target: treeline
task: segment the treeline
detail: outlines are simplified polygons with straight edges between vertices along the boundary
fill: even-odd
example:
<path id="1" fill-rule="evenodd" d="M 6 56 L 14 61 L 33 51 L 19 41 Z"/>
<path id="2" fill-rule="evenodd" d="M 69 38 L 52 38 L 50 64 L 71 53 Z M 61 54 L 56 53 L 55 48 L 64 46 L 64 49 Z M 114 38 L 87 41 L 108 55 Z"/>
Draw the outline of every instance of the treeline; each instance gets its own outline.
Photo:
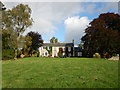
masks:
<path id="1" fill-rule="evenodd" d="M 40 34 L 35 32 L 30 32 L 25 36 L 23 36 L 23 34 L 27 28 L 28 28 L 32 25 L 33 21 L 33 19 L 31 17 L 31 9 L 28 5 L 20 4 L 15 7 L 14 7 L 11 9 L 5 9 L 7 8 L 3 5 L 4 4 L 0 2 L 1 9 L 0 11 L 2 14 L 2 27 L 0 31 L 1 31 L 0 33 L 2 36 L 2 58 L 3 60 L 8 59 L 14 59 L 12 58 L 16 59 L 22 55 L 22 54 L 26 56 L 37 56 L 39 55 L 38 48 L 43 42 L 42 38 Z"/>

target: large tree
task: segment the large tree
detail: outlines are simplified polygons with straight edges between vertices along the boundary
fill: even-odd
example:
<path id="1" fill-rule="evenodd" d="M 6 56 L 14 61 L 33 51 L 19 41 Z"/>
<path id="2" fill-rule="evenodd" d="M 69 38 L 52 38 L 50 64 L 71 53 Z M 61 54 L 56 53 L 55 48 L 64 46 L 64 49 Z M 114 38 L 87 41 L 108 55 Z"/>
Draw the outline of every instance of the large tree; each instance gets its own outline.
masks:
<path id="1" fill-rule="evenodd" d="M 82 38 L 83 43 L 84 41 L 84 49 L 87 50 L 87 55 L 90 57 L 92 57 L 93 54 L 97 52 L 101 54 L 103 56 L 106 52 L 110 54 L 110 55 L 118 53 L 120 54 L 120 16 L 119 14 L 109 13 L 102 13 L 104 14 L 100 14 L 98 18 L 94 19 L 91 23 L 90 21 L 90 25 L 85 29 L 85 33 L 86 33 Z"/>
<path id="2" fill-rule="evenodd" d="M 1 5 L 0 12 L 2 12 L 2 25 L 1 29 L 2 33 L 1 32 L 2 36 L 2 48 L 5 52 L 5 49 L 8 53 L 8 49 L 10 50 L 14 50 L 15 54 L 15 58 L 17 57 L 18 47 L 20 39 L 20 37 L 25 30 L 30 26 L 32 25 L 32 21 L 33 21 L 31 17 L 31 9 L 27 6 L 29 5 L 20 4 L 15 7 L 11 9 L 9 9 L 7 10 L 4 5 L 4 4 L 0 2 L 0 7 Z"/>
<path id="3" fill-rule="evenodd" d="M 31 10 L 28 5 L 20 4 L 18 5 L 17 6 L 12 8 L 12 9 L 2 11 L 3 18 L 2 19 L 2 25 L 3 23 L 2 27 L 2 31 L 3 29 L 5 33 L 6 31 L 7 35 L 6 33 L 7 37 L 5 38 L 9 38 L 8 44 L 9 44 L 8 46 L 13 48 L 15 52 L 15 59 L 17 58 L 18 44 L 20 43 L 18 43 L 20 39 L 20 37 L 27 28 L 31 26 L 33 21 L 31 17 Z M 5 37 L 5 34 L 4 35 Z"/>
<path id="4" fill-rule="evenodd" d="M 38 51 L 38 49 L 41 45 L 42 47 L 43 42 L 42 37 L 38 32 L 31 32 L 33 31 L 29 32 L 26 36 L 32 37 L 31 38 L 32 43 L 30 47 L 31 47 L 29 53 L 30 54 L 32 55 L 35 51 Z"/>
<path id="5" fill-rule="evenodd" d="M 28 5 L 20 4 L 18 5 L 11 10 L 9 10 L 12 20 L 12 24 L 13 22 L 12 26 L 14 27 L 14 30 L 17 34 L 17 42 L 16 40 L 17 44 L 18 45 L 18 43 L 20 37 L 27 28 L 32 25 L 32 21 L 33 21 L 31 17 L 31 9 Z M 16 55 L 14 56 L 18 56 L 17 55 L 18 46 L 16 47 L 15 49 Z"/>

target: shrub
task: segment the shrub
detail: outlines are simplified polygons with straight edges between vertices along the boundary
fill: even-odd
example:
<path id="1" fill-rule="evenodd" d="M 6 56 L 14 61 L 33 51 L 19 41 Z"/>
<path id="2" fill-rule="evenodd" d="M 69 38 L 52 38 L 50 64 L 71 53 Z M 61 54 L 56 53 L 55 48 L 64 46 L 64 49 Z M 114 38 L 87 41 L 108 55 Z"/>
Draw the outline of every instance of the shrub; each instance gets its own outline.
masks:
<path id="1" fill-rule="evenodd" d="M 15 55 L 14 50 L 12 49 L 3 49 L 2 52 L 2 60 L 4 60 L 13 59 Z"/>
<path id="2" fill-rule="evenodd" d="M 63 56 L 63 49 L 61 48 L 59 48 L 58 56 L 61 57 Z"/>
<path id="3" fill-rule="evenodd" d="M 98 53 L 96 53 L 92 56 L 95 58 L 101 58 L 101 55 Z"/>
<path id="4" fill-rule="evenodd" d="M 19 49 L 17 52 L 17 58 L 20 58 L 20 56 L 22 53 L 21 49 L 20 51 Z"/>
<path id="5" fill-rule="evenodd" d="M 52 57 L 52 54 L 49 54 L 48 57 Z"/>
<path id="6" fill-rule="evenodd" d="M 58 53 L 58 57 L 62 58 L 61 57 L 63 56 L 62 53 Z"/>
<path id="7" fill-rule="evenodd" d="M 112 56 L 107 52 L 105 53 L 104 54 L 104 58 L 110 58 Z"/>
<path id="8" fill-rule="evenodd" d="M 32 55 L 32 57 L 39 57 L 39 52 L 38 51 L 34 51 Z"/>

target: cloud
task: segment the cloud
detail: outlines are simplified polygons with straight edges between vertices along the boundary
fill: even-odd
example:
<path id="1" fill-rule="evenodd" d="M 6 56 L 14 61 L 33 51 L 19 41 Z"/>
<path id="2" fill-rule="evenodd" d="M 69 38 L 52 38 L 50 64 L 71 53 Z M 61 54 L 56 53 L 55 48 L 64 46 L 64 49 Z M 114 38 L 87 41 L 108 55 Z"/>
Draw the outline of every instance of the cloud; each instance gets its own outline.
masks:
<path id="1" fill-rule="evenodd" d="M 106 3 L 102 3 L 102 7 L 101 5 L 102 9 L 100 8 L 99 8 L 95 11 L 102 13 L 106 12 L 107 11 L 114 11 L 118 12 L 118 2 L 110 2 Z"/>
<path id="2" fill-rule="evenodd" d="M 31 28 L 29 28 L 25 31 L 24 35 L 30 31 L 40 32 L 38 33 L 42 34 L 42 36 L 45 41 L 49 41 L 49 39 L 53 36 L 54 36 L 55 33 L 57 29 L 58 28 L 54 25 L 57 24 L 58 24 L 62 22 L 68 17 L 72 16 L 79 13 L 83 11 L 82 7 L 81 7 L 80 3 L 76 3 L 72 2 L 73 3 L 66 2 L 62 3 L 64 2 L 57 3 L 55 2 L 25 2 L 22 4 L 28 4 L 28 5 L 32 10 L 32 17 L 34 21 L 34 22 Z M 12 8 L 12 7 L 17 5 L 20 3 L 16 2 L 12 3 L 13 2 L 5 2 L 6 7 L 8 8 Z"/>
<path id="3" fill-rule="evenodd" d="M 83 35 L 84 34 L 84 30 L 87 26 L 88 24 L 89 26 L 90 19 L 89 21 L 88 17 L 84 17 L 74 16 L 75 17 L 71 17 L 67 18 L 64 22 L 65 26 L 65 42 L 71 42 L 74 38 L 75 44 L 76 44 L 80 43 L 80 39 Z"/>
<path id="4" fill-rule="evenodd" d="M 79 32 L 78 33 L 78 29 L 74 29 L 77 30 L 74 32 L 72 32 L 77 34 L 82 32 L 83 31 L 82 29 L 85 24 L 82 25 L 82 23 L 86 22 L 84 20 L 88 20 L 89 22 L 89 19 L 85 18 L 84 19 L 83 21 L 80 17 L 73 17 L 76 15 L 80 15 L 82 13 L 87 13 L 89 17 L 89 14 L 99 13 L 105 11 L 103 12 L 110 10 L 110 9 L 115 10 L 116 10 L 116 4 L 112 3 L 106 3 L 104 4 L 100 7 L 98 9 L 96 8 L 97 6 L 95 2 L 91 3 L 83 2 L 37 2 L 33 1 L 35 2 L 23 2 L 23 4 L 28 4 L 28 5 L 32 10 L 32 17 L 34 21 L 34 22 L 31 28 L 28 28 L 26 32 L 23 34 L 25 34 L 30 31 L 32 31 L 39 32 L 42 36 L 45 41 L 49 41 L 50 38 L 56 34 L 57 30 L 59 30 L 57 26 L 56 25 L 56 24 L 63 23 L 64 21 L 68 22 L 66 20 L 74 18 L 76 23 L 78 22 L 78 24 L 73 27 L 70 28 L 77 28 L 77 27 L 81 28 Z M 6 7 L 8 8 L 12 8 L 14 6 L 19 4 L 21 2 L 5 2 Z M 64 41 L 68 40 L 66 34 L 66 30 L 68 30 L 68 26 L 71 24 L 65 23 L 65 34 L 66 40 Z M 82 22 L 80 25 L 79 22 L 82 21 Z M 81 38 L 79 37 L 78 37 L 79 39 Z M 67 18 L 70 17 L 72 18 Z M 76 41 L 78 41 L 77 39 Z M 68 42 L 70 41 L 66 41 Z M 78 26 L 79 25 L 81 26 Z"/>
<path id="5" fill-rule="evenodd" d="M 67 17 L 72 16 L 75 14 L 77 14 L 83 11 L 82 7 L 81 7 L 80 3 L 54 3 L 56 2 L 52 3 L 38 3 L 34 2 L 36 3 L 25 3 L 27 4 L 31 7 L 32 11 L 32 15 L 33 19 L 35 22 L 34 22 L 32 27 L 25 32 L 26 33 L 30 31 L 35 31 L 40 33 L 45 41 L 49 41 L 50 38 L 54 36 L 57 29 L 58 28 L 54 25 L 57 24 L 58 24 L 64 21 Z"/>

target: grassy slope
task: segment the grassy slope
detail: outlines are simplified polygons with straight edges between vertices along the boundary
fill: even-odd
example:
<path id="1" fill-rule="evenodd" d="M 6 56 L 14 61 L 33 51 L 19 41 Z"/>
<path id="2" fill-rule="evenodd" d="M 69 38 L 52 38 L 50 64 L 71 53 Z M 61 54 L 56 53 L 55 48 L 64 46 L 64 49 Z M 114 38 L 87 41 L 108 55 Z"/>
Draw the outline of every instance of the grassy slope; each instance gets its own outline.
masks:
<path id="1" fill-rule="evenodd" d="M 23 58 L 25 59 L 17 60 L 18 61 L 11 60 L 7 61 L 3 61 L 3 74 L 2 72 L 3 78 L 3 88 L 64 88 L 104 88 L 117 87 L 118 81 L 118 61 L 110 61 L 102 59 L 84 58 Z"/>

